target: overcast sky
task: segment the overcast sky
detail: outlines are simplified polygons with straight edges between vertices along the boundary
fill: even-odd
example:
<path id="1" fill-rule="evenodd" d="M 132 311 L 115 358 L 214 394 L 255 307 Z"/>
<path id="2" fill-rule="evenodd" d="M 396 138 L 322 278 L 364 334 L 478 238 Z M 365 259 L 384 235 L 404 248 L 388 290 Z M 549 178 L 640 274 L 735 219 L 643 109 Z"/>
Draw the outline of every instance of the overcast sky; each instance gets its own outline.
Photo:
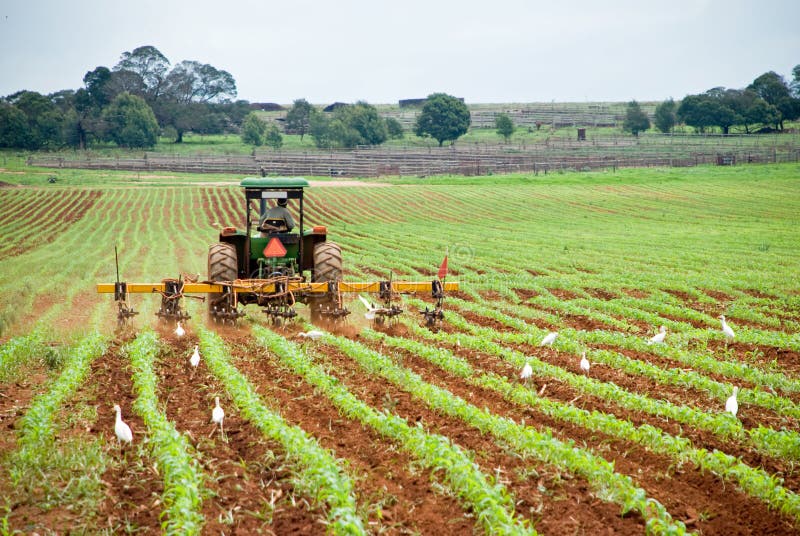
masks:
<path id="1" fill-rule="evenodd" d="M 270 2 L 266 0 L 194 0 L 188 3 L 166 0 L 0 0 L 0 97 L 24 89 L 45 93 L 82 87 L 85 73 L 99 66 L 114 67 L 122 53 L 147 44 L 158 48 L 172 64 L 192 59 L 232 73 L 242 100 L 288 104 L 301 97 L 317 104 L 363 100 L 377 105 L 442 91 L 465 99 L 467 103 L 662 100 L 701 92 L 716 86 L 743 88 L 757 76 L 772 69 L 790 80 L 792 67 L 800 63 L 800 0 L 673 0 L 669 1 L 559 0 L 402 0 L 342 0 Z"/>

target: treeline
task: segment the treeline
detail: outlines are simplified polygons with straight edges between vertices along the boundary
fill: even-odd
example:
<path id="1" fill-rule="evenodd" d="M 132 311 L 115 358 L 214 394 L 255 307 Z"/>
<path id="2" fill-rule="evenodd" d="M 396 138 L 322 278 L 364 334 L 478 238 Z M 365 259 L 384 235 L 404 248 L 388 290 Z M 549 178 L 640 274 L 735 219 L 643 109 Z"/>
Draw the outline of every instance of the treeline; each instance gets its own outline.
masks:
<path id="1" fill-rule="evenodd" d="M 793 121 L 800 118 L 800 64 L 793 68 L 793 80 L 789 83 L 780 75 L 772 71 L 762 74 L 744 89 L 727 89 L 723 87 L 715 87 L 701 94 L 687 95 L 678 103 L 671 99 L 663 102 L 656 107 L 653 122 L 657 129 L 665 133 L 671 132 L 677 124 L 682 123 L 703 133 L 712 128 L 719 128 L 723 134 L 728 134 L 733 127 L 739 127 L 746 133 L 756 130 L 783 130 L 786 121 Z M 623 129 L 635 135 L 650 128 L 650 121 L 635 100 L 628 104 Z"/>
<path id="2" fill-rule="evenodd" d="M 401 139 L 405 135 L 402 126 L 395 118 L 379 116 L 377 109 L 364 101 L 348 104 L 340 103 L 329 112 L 320 111 L 303 98 L 294 101 L 284 120 L 284 128 L 287 133 L 300 135 L 301 139 L 308 133 L 318 148 L 342 147 L 351 148 L 360 145 L 380 145 L 388 139 Z M 417 136 L 434 138 L 441 147 L 444 141 L 454 141 L 467 132 L 471 121 L 469 109 L 460 99 L 443 93 L 434 93 L 427 97 L 415 121 L 414 132 Z M 282 138 L 277 126 L 265 124 L 254 112 L 245 118 L 241 136 L 245 143 L 256 145 L 267 145 L 277 149 L 282 145 Z"/>
<path id="3" fill-rule="evenodd" d="M 235 80 L 231 74 L 208 64 L 185 60 L 174 65 L 154 46 L 143 46 L 122 54 L 119 62 L 112 68 L 98 66 L 83 77 L 84 86 L 77 90 L 66 89 L 49 95 L 23 90 L 0 99 L 0 146 L 32 150 L 43 149 L 78 148 L 83 149 L 95 142 L 112 141 L 123 147 L 153 147 L 161 133 L 173 136 L 176 142 L 181 142 L 184 133 L 190 131 L 202 134 L 216 134 L 239 131 L 242 121 L 250 110 L 248 101 L 233 101 L 237 93 Z"/>

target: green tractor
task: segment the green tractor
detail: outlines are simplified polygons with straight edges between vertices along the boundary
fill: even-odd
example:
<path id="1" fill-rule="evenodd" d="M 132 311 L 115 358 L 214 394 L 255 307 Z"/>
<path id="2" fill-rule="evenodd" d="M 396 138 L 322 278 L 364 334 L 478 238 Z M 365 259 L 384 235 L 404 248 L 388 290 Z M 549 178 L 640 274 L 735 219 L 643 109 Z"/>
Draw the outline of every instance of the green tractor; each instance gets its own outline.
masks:
<path id="1" fill-rule="evenodd" d="M 237 304 L 259 304 L 276 324 L 296 316 L 293 305 L 298 302 L 309 305 L 312 321 L 320 318 L 339 319 L 350 313 L 342 304 L 337 285 L 342 277 L 342 253 L 339 245 L 327 240 L 327 228 L 320 226 L 304 229 L 304 189 L 310 185 L 303 177 L 277 177 L 273 178 L 244 178 L 240 184 L 245 189 L 246 217 L 245 228 L 241 230 L 231 227 L 223 228 L 219 236 L 219 242 L 210 246 L 208 256 L 208 282 L 233 282 L 225 292 L 208 294 L 208 308 L 211 318 L 217 321 L 234 321 L 245 314 L 237 308 Z M 270 217 L 273 212 L 282 212 L 269 209 L 268 203 L 283 204 L 283 200 L 296 206 L 299 217 L 297 229 L 292 229 L 292 217 Z M 328 284 L 322 293 L 317 287 L 304 285 L 308 282 Z M 251 218 L 254 203 L 258 209 L 258 218 Z M 235 284 L 240 279 L 245 288 Z"/>

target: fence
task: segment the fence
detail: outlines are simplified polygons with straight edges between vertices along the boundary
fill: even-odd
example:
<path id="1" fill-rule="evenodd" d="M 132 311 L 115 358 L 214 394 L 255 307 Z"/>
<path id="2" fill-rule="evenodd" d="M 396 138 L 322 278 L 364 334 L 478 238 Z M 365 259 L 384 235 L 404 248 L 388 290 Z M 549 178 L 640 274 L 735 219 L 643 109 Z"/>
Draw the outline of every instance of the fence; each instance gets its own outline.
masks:
<path id="1" fill-rule="evenodd" d="M 546 172 L 552 170 L 590 170 L 629 167 L 681 167 L 720 163 L 760 163 L 795 162 L 800 160 L 800 142 L 797 135 L 746 139 L 735 137 L 650 137 L 639 139 L 627 137 L 595 138 L 586 141 L 551 139 L 541 143 L 516 146 L 482 144 L 445 147 L 420 147 L 397 148 L 378 147 L 331 151 L 259 151 L 252 155 L 208 155 L 178 156 L 147 152 L 140 158 L 98 158 L 51 156 L 36 156 L 29 158 L 28 165 L 55 168 L 110 169 L 149 172 L 164 171 L 202 173 L 210 173 L 360 177 L 454 175 L 481 175 L 518 172 Z"/>

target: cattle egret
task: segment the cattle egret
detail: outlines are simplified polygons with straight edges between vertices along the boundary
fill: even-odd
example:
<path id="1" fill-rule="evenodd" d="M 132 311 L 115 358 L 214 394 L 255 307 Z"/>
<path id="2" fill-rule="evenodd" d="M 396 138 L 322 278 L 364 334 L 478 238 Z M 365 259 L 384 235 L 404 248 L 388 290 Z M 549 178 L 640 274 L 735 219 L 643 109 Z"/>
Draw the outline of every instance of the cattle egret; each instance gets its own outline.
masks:
<path id="1" fill-rule="evenodd" d="M 588 373 L 590 369 L 590 362 L 587 360 L 585 351 L 584 353 L 583 351 L 582 356 L 582 357 L 580 361 L 580 367 L 584 373 L 588 374 Z"/>
<path id="2" fill-rule="evenodd" d="M 557 332 L 550 332 L 543 338 L 540 344 L 540 346 L 545 346 L 552 345 L 557 336 Z"/>
<path id="3" fill-rule="evenodd" d="M 189 360 L 190 364 L 193 368 L 192 374 L 193 376 L 194 372 L 199 364 L 200 360 L 199 348 L 198 345 L 195 345 L 194 350 Z"/>
<path id="4" fill-rule="evenodd" d="M 320 338 L 324 335 L 324 332 L 317 330 L 313 330 L 306 332 L 302 332 L 298 334 L 299 337 L 308 338 L 314 341 L 318 340 Z"/>
<path id="5" fill-rule="evenodd" d="M 219 397 L 215 397 L 216 405 L 212 412 L 212 421 L 215 426 L 210 435 L 213 435 L 214 430 L 218 424 L 221 434 L 224 438 L 223 426 L 223 422 L 225 414 L 223 408 L 221 408 L 219 401 Z"/>
<path id="6" fill-rule="evenodd" d="M 132 443 L 133 436 L 130 427 L 121 419 L 121 409 L 119 405 L 114 405 L 113 407 L 116 413 L 115 432 L 117 439 L 121 446 L 126 443 L 128 444 Z"/>
<path id="7" fill-rule="evenodd" d="M 364 315 L 367 320 L 374 320 L 375 316 L 375 312 L 378 308 L 371 304 L 367 299 L 360 295 L 359 294 L 359 298 L 364 305 L 368 311 Z"/>
<path id="8" fill-rule="evenodd" d="M 733 394 L 727 399 L 725 407 L 726 411 L 731 413 L 733 416 L 737 416 L 738 410 L 738 402 L 737 400 L 738 386 L 734 386 L 733 390 Z"/>
<path id="9" fill-rule="evenodd" d="M 185 336 L 185 331 L 183 327 L 182 327 L 180 322 L 181 321 L 177 322 L 177 326 L 174 332 L 176 336 L 181 337 Z"/>
<path id="10" fill-rule="evenodd" d="M 521 372 L 520 377 L 520 378 L 524 380 L 528 380 L 532 375 L 532 367 L 526 362 Z"/>
<path id="11" fill-rule="evenodd" d="M 725 315 L 720 315 L 719 318 L 721 321 L 721 327 L 724 335 L 727 341 L 729 342 L 733 340 L 735 336 L 735 334 L 731 327 L 726 323 Z"/>
<path id="12" fill-rule="evenodd" d="M 662 325 L 659 330 L 659 333 L 650 338 L 647 344 L 659 343 L 663 343 L 665 339 L 666 333 L 666 327 Z"/>

